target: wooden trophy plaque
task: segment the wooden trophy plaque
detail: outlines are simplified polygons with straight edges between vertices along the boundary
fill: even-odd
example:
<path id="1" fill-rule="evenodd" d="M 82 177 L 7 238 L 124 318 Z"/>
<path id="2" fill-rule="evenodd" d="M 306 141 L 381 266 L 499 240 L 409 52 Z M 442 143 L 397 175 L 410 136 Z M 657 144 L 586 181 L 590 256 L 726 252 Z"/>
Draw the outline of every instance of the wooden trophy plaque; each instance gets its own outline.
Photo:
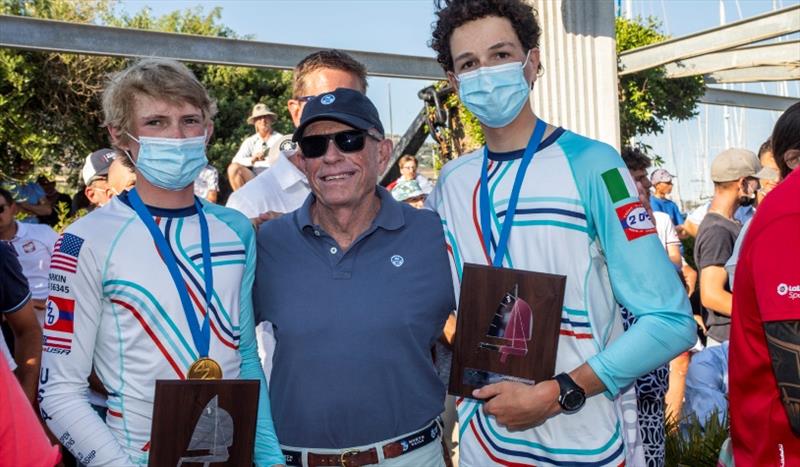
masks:
<path id="1" fill-rule="evenodd" d="M 448 391 L 453 395 L 471 397 L 472 391 L 485 385 L 505 380 L 517 381 L 533 384 L 553 377 L 554 372 L 566 282 L 566 276 L 465 263 L 463 272 L 451 372 Z"/>
<path id="2" fill-rule="evenodd" d="M 154 467 L 196 466 L 201 465 L 248 466 L 252 465 L 260 384 L 258 380 L 157 380 L 153 412 L 149 466 Z"/>

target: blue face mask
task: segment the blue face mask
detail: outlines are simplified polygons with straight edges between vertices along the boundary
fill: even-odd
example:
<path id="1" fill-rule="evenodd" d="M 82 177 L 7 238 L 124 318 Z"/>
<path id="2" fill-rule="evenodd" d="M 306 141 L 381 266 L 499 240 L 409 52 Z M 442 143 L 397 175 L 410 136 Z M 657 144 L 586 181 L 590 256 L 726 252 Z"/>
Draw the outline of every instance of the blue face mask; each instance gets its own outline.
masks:
<path id="1" fill-rule="evenodd" d="M 524 74 L 524 68 L 528 61 L 528 56 L 524 63 L 515 62 L 489 67 L 484 67 L 456 76 L 459 83 L 459 97 L 468 110 L 474 114 L 482 124 L 491 128 L 499 128 L 507 126 L 518 116 L 523 108 L 529 102 L 530 84 Z"/>
<path id="2" fill-rule="evenodd" d="M 205 152 L 206 142 L 206 135 L 190 138 L 162 138 L 142 136 L 138 139 L 129 134 L 140 146 L 136 163 L 136 167 L 146 180 L 155 186 L 168 190 L 175 191 L 181 190 L 192 184 L 208 162 Z"/>

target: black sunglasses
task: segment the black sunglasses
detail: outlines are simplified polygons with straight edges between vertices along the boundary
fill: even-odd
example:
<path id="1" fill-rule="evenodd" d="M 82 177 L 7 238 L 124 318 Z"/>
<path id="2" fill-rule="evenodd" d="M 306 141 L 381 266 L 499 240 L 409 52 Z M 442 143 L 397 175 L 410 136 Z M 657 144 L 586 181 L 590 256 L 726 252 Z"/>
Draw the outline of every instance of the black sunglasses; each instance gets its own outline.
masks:
<path id="1" fill-rule="evenodd" d="M 10 206 L 6 204 L 2 204 L 4 205 L 0 205 L 0 214 L 2 214 L 6 209 L 6 208 Z"/>
<path id="2" fill-rule="evenodd" d="M 319 135 L 305 136 L 298 141 L 302 154 L 306 158 L 319 158 L 327 152 L 329 140 L 333 140 L 336 146 L 341 152 L 348 153 L 360 151 L 364 148 L 366 136 L 369 136 L 376 140 L 380 140 L 379 138 L 371 134 L 366 130 L 347 130 L 336 133 Z"/>

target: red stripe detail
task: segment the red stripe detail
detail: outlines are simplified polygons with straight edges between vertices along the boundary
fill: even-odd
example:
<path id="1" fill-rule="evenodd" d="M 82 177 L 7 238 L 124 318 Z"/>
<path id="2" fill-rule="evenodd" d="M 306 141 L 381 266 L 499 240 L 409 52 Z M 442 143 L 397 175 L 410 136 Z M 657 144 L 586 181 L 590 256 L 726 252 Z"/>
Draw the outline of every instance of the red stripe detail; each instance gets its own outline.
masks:
<path id="1" fill-rule="evenodd" d="M 458 398 L 457 398 L 455 403 L 457 407 L 458 406 L 460 405 L 464 402 L 465 398 L 464 397 L 460 397 Z"/>
<path id="2" fill-rule="evenodd" d="M 44 346 L 47 347 L 59 348 L 69 350 L 71 350 L 71 346 L 69 345 L 63 345 L 52 343 L 45 343 Z"/>
<path id="3" fill-rule="evenodd" d="M 479 238 L 479 242 L 482 248 L 487 264 L 491 265 L 492 261 L 487 250 L 486 249 L 484 237 L 479 221 L 478 214 L 480 211 L 480 205 L 477 201 L 477 196 L 480 185 L 480 176 L 473 191 L 472 203 L 473 207 L 472 212 L 474 225 Z M 490 170 L 495 161 L 489 161 L 489 164 L 487 168 L 487 174 Z M 491 229 L 488 235 L 491 236 Z"/>
<path id="4" fill-rule="evenodd" d="M 63 338 L 54 336 L 46 335 L 44 336 L 47 341 L 52 340 L 60 341 L 65 342 L 71 342 L 72 339 L 70 338 Z"/>
<path id="5" fill-rule="evenodd" d="M 470 427 L 476 439 L 486 453 L 495 463 L 509 467 L 529 467 L 534 464 L 523 464 L 506 461 L 495 456 L 492 453 L 487 447 L 479 435 L 476 429 L 474 419 L 470 423 Z"/>
<path id="6" fill-rule="evenodd" d="M 210 326 L 213 332 L 223 344 L 235 350 L 238 349 L 236 345 L 224 339 L 214 324 L 214 322 L 208 318 L 210 321 Z M 195 304 L 201 312 L 204 317 L 206 316 L 206 311 L 194 293 L 193 290 L 185 280 L 184 284 L 190 295 Z"/>
<path id="7" fill-rule="evenodd" d="M 570 336 L 573 337 L 577 339 L 590 339 L 593 337 L 591 334 L 587 334 L 583 333 L 584 334 L 575 333 L 574 331 L 564 330 L 560 330 L 560 335 Z"/>
<path id="8" fill-rule="evenodd" d="M 123 417 L 122 413 L 118 412 L 115 411 L 109 408 L 107 411 L 108 414 L 116 417 L 121 418 Z"/>
<path id="9" fill-rule="evenodd" d="M 129 304 L 117 299 L 112 299 L 111 302 L 117 304 L 129 310 L 140 323 L 155 344 L 166 358 L 180 379 L 186 379 L 183 373 L 175 362 L 157 338 L 153 332 L 135 308 Z"/>

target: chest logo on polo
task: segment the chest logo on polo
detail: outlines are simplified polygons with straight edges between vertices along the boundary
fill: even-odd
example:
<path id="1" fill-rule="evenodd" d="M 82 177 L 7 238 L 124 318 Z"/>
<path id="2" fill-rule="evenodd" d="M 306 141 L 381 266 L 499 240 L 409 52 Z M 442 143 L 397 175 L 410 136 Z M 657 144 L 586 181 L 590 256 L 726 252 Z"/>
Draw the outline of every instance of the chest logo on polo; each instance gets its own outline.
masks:
<path id="1" fill-rule="evenodd" d="M 404 264 L 404 259 L 402 256 L 398 255 L 393 255 L 390 259 L 390 261 L 394 266 L 399 268 L 400 267 Z"/>

